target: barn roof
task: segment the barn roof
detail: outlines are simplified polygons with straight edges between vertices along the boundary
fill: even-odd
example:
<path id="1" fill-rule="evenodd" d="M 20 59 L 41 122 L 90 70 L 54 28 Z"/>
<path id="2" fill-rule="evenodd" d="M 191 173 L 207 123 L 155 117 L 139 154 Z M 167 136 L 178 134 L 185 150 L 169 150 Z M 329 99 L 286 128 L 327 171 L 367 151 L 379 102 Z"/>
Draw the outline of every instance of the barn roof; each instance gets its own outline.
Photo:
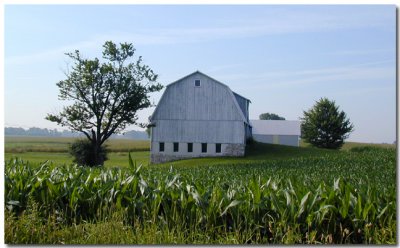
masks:
<path id="1" fill-rule="evenodd" d="M 227 85 L 209 76 L 208 75 L 201 72 L 197 70 L 197 71 L 194 72 L 179 79 L 165 86 L 167 87 L 171 85 L 179 82 L 184 79 L 189 77 L 195 74 L 200 74 L 211 79 L 216 82 L 226 87 L 235 94 L 241 97 L 250 102 L 251 102 L 248 98 L 244 97 L 241 95 L 237 93 L 232 91 Z"/>
<path id="2" fill-rule="evenodd" d="M 250 120 L 250 122 L 252 126 L 252 133 L 255 135 L 299 135 L 299 137 L 301 133 L 300 128 L 300 121 L 280 120 Z"/>
<path id="3" fill-rule="evenodd" d="M 200 74 L 204 76 L 209 78 L 217 83 L 221 84 L 222 85 L 227 88 L 227 89 L 231 95 L 235 105 L 240 114 L 242 118 L 245 123 L 250 124 L 247 120 L 246 116 L 245 115 L 239 106 L 239 105 L 234 95 L 234 94 L 248 101 L 248 102 L 252 102 L 250 100 L 234 92 L 225 84 L 201 72 L 197 70 L 198 71 L 196 71 L 181 78 L 165 86 L 167 91 L 168 87 L 172 85 L 180 82 L 183 80 L 196 74 Z M 158 103 L 151 117 L 150 116 L 150 121 L 151 121 L 153 116 L 156 112 L 158 108 Z M 161 102 L 162 98 L 163 98 L 164 94 L 163 94 L 159 102 Z"/>

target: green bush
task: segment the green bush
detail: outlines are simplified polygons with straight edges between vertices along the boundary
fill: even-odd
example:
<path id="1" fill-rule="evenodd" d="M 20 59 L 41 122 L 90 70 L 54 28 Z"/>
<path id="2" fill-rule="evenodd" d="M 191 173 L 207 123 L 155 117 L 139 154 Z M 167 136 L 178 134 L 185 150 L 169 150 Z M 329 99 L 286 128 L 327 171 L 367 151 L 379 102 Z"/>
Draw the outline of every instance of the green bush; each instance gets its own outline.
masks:
<path id="1" fill-rule="evenodd" d="M 308 111 L 303 111 L 305 117 L 302 117 L 301 132 L 301 138 L 306 142 L 318 148 L 337 149 L 341 148 L 344 143 L 344 140 L 348 138 L 350 133 L 354 130 L 354 126 L 347 117 L 344 111 L 339 111 L 339 107 L 332 101 L 326 98 L 322 98 Z"/>
<path id="2" fill-rule="evenodd" d="M 87 140 L 76 140 L 70 147 L 69 152 L 74 158 L 73 162 L 74 162 L 80 165 L 91 166 L 91 167 L 96 166 L 103 165 L 106 160 L 108 159 L 107 154 L 107 150 L 105 146 L 102 146 L 97 150 L 98 156 L 96 156 L 95 148 L 95 144 Z"/>

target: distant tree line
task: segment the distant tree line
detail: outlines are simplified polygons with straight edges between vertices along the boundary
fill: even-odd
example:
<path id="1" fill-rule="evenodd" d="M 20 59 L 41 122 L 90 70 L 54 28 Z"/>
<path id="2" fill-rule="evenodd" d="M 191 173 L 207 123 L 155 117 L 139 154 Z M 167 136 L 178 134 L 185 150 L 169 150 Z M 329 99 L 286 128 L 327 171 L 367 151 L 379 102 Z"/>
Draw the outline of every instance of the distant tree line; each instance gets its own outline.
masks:
<path id="1" fill-rule="evenodd" d="M 28 129 L 24 129 L 20 127 L 5 127 L 5 136 L 14 136 L 12 135 L 21 136 L 35 136 L 56 137 L 76 137 L 80 135 L 80 134 L 65 130 L 63 131 L 59 131 L 56 129 L 52 129 L 42 128 L 32 127 Z"/>
<path id="2" fill-rule="evenodd" d="M 32 127 L 28 129 L 26 129 L 19 127 L 5 127 L 4 132 L 5 136 L 26 136 L 49 137 L 79 137 L 83 136 L 83 134 L 66 130 L 60 131 L 56 129 L 52 129 Z M 148 140 L 149 138 L 145 131 L 137 131 L 133 130 L 127 132 L 122 135 L 113 135 L 112 138 L 130 139 L 139 140 Z"/>

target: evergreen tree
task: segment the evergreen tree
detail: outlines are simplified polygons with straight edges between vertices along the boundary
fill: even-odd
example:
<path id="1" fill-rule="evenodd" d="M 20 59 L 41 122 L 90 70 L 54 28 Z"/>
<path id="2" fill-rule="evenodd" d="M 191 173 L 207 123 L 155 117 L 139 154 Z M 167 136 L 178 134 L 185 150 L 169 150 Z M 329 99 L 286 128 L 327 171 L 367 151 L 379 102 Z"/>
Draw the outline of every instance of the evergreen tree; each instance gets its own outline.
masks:
<path id="1" fill-rule="evenodd" d="M 304 111 L 304 117 L 302 118 L 301 131 L 301 137 L 308 143 L 320 148 L 339 149 L 343 145 L 344 141 L 354 129 L 354 126 L 346 116 L 345 112 L 339 111 L 339 107 L 334 104 L 336 103 L 326 98 L 322 98 L 308 111 Z"/>

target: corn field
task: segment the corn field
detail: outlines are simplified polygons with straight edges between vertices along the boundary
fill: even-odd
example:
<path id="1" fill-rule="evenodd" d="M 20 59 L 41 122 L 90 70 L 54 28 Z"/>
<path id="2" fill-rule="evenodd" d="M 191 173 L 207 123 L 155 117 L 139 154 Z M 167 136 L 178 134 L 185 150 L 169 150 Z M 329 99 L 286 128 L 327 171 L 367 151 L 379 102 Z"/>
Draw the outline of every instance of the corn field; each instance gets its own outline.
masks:
<path id="1" fill-rule="evenodd" d="M 26 211 L 31 201 L 37 203 L 40 215 L 44 220 L 53 215 L 58 226 L 77 225 L 88 222 L 93 223 L 108 216 L 112 212 L 118 211 L 123 213 L 123 225 L 129 228 L 133 231 L 145 225 L 152 225 L 156 228 L 166 230 L 178 227 L 184 237 L 192 237 L 184 242 L 189 243 L 197 242 L 193 235 L 202 235 L 201 243 L 213 243 L 221 237 L 234 237 L 235 241 L 226 240 L 222 243 L 257 244 L 306 243 L 310 244 L 329 243 L 352 243 L 363 244 L 396 243 L 396 184 L 395 151 L 391 149 L 369 149 L 365 151 L 346 152 L 312 158 L 302 158 L 253 163 L 238 165 L 189 166 L 176 168 L 166 167 L 137 166 L 130 157 L 130 169 L 83 168 L 75 165 L 67 166 L 57 166 L 48 161 L 37 167 L 33 167 L 20 159 L 13 159 L 6 162 L 5 171 L 5 197 L 6 211 L 16 219 Z M 6 239 L 7 244 L 15 242 Z"/>

